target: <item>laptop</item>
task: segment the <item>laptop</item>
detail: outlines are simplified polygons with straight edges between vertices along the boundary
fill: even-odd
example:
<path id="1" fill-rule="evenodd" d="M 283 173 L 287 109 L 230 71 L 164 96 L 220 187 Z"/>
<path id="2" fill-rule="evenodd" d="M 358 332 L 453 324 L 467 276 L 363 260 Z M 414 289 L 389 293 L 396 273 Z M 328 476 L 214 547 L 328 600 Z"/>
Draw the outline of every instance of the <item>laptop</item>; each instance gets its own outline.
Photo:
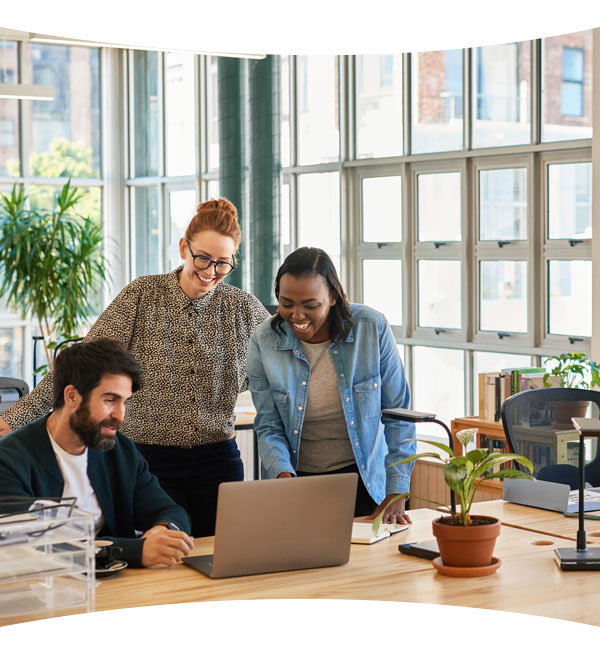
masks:
<path id="1" fill-rule="evenodd" d="M 255 481 L 225 482 L 219 485 L 214 550 L 213 555 L 183 557 L 185 564 L 212 578 L 221 578 L 313 568 L 345 564 L 349 558 L 358 474 L 350 473 Z"/>
<path id="2" fill-rule="evenodd" d="M 579 512 L 578 490 L 570 491 L 570 485 L 540 480 L 532 481 L 521 479 L 503 479 L 503 500 L 515 503 L 560 512 Z M 584 492 L 584 512 L 600 510 L 600 491 L 586 488 Z"/>

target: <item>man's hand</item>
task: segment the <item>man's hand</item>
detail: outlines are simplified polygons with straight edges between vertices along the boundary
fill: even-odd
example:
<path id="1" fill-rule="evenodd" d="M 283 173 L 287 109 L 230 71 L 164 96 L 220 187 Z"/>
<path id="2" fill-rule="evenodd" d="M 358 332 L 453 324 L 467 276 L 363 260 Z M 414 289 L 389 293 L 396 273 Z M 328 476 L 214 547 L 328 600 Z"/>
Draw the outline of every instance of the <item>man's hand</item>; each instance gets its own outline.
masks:
<path id="1" fill-rule="evenodd" d="M 294 478 L 294 477 L 290 472 L 284 471 L 285 472 L 281 472 L 276 478 Z"/>
<path id="2" fill-rule="evenodd" d="M 385 508 L 382 520 L 382 524 L 408 524 L 412 523 L 411 519 L 405 512 L 405 497 L 404 497 L 395 501 Z M 371 519 L 375 519 L 381 511 L 388 503 L 392 498 L 399 496 L 398 494 L 388 494 L 377 508 L 368 518 Z"/>
<path id="3" fill-rule="evenodd" d="M 8 434 L 13 430 L 8 423 L 4 420 L 0 418 L 0 437 L 1 437 Z"/>
<path id="4" fill-rule="evenodd" d="M 194 546 L 194 542 L 192 538 L 183 531 L 176 531 L 167 529 L 164 525 L 157 525 L 147 531 L 142 535 L 142 539 L 145 539 L 142 550 L 142 566 L 147 567 L 161 564 L 162 565 L 171 566 L 181 561 L 182 557 L 189 555 L 190 551 Z"/>

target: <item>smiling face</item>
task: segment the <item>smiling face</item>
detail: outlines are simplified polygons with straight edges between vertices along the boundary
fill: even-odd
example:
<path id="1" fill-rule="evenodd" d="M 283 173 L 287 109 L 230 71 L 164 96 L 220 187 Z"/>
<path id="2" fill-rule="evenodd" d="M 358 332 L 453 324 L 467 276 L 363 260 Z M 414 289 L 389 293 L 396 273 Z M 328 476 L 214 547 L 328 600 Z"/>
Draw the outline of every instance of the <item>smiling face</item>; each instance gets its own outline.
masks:
<path id="1" fill-rule="evenodd" d="M 336 303 L 336 299 L 331 295 L 325 278 L 317 274 L 312 274 L 296 277 L 286 273 L 280 278 L 278 313 L 290 326 L 300 340 L 311 343 L 324 342 L 329 339 L 329 330 L 330 310 Z"/>
<path id="2" fill-rule="evenodd" d="M 205 256 L 214 261 L 224 261 L 232 264 L 235 250 L 235 244 L 232 238 L 212 230 L 198 231 L 188 242 L 184 237 L 180 241 L 180 254 L 185 263 L 179 277 L 179 284 L 186 296 L 191 299 L 200 299 L 226 277 L 215 274 L 215 265 L 203 270 L 198 270 L 194 265 L 192 254 Z"/>
<path id="3" fill-rule="evenodd" d="M 89 394 L 84 401 L 80 396 L 80 403 L 69 418 L 69 425 L 73 432 L 78 435 L 84 446 L 101 451 L 107 451 L 114 447 L 117 430 L 121 427 L 125 414 L 125 405 L 132 393 L 132 381 L 129 376 L 113 374 L 105 374 L 98 385 Z"/>

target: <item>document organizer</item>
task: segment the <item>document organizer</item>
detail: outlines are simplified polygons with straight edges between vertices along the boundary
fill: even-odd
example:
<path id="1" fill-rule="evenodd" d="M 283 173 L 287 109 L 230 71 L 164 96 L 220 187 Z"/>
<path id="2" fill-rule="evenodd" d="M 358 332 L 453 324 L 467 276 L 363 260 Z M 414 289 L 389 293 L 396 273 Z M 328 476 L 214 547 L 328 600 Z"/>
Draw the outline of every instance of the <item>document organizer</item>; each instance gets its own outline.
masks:
<path id="1" fill-rule="evenodd" d="M 0 497 L 0 618 L 47 612 L 49 616 L 56 611 L 81 606 L 88 612 L 94 610 L 95 594 L 94 520 L 89 513 L 74 508 L 74 500 L 37 500 L 18 498 Z"/>

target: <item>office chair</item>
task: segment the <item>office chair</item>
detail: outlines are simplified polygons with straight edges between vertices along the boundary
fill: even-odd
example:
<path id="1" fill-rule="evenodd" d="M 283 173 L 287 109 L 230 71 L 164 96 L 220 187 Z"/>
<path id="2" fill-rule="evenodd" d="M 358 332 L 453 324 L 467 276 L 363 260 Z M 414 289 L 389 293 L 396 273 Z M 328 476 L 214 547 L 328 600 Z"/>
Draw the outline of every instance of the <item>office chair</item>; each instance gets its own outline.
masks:
<path id="1" fill-rule="evenodd" d="M 578 463 L 579 437 L 570 420 L 571 416 L 599 417 L 600 413 L 600 391 L 569 388 L 543 388 L 523 391 L 508 398 L 503 402 L 501 409 L 502 423 L 510 452 L 523 455 L 531 460 L 534 466 L 534 475 L 537 479 L 567 484 L 573 489 L 578 489 Z M 590 450 L 586 452 L 585 480 L 593 486 L 600 486 L 600 450 L 597 439 L 589 440 Z"/>
<path id="2" fill-rule="evenodd" d="M 8 408 L 24 395 L 29 393 L 29 388 L 27 383 L 21 379 L 6 377 L 0 377 L 0 412 L 2 412 Z"/>

